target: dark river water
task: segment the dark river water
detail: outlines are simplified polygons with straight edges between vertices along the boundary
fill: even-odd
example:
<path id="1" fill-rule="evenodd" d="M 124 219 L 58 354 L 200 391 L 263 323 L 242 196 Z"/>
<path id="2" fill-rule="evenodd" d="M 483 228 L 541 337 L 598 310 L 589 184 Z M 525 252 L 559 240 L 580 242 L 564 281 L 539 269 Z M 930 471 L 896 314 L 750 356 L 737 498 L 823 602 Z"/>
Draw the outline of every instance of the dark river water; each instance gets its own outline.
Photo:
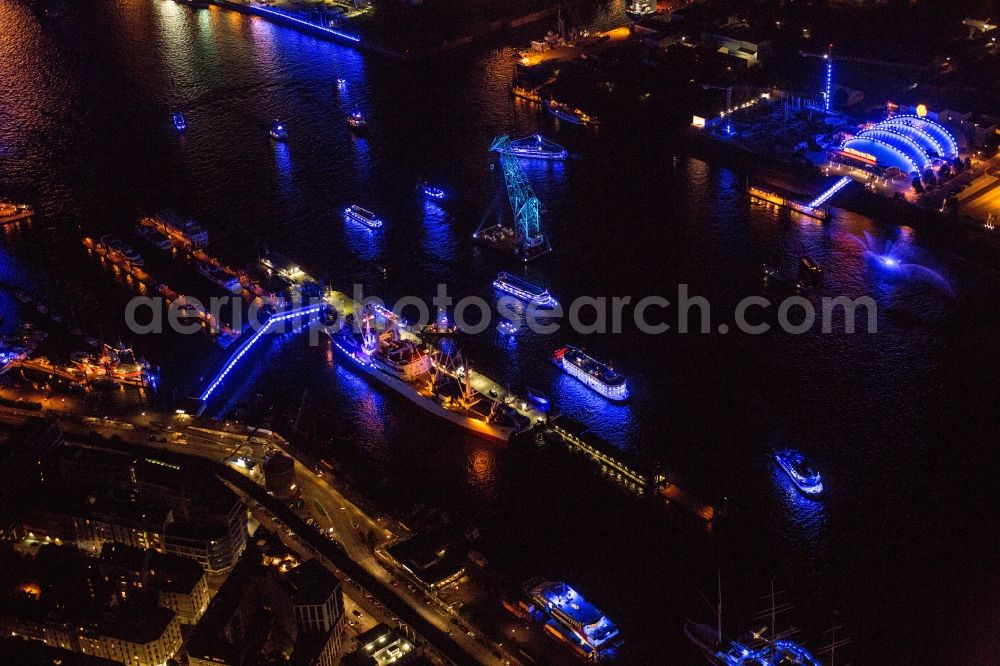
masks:
<path id="1" fill-rule="evenodd" d="M 527 173 L 545 207 L 542 224 L 556 251 L 525 271 L 566 303 L 581 295 L 677 298 L 679 283 L 712 302 L 713 333 L 644 335 L 627 323 L 622 334 L 525 334 L 507 346 L 491 330 L 459 342 L 478 368 L 502 382 L 540 388 L 565 413 L 585 422 L 617 446 L 663 461 L 698 495 L 730 505 L 730 518 L 710 532 L 633 498 L 556 455 L 507 451 L 469 439 L 355 375 L 326 349 L 295 338 L 278 341 L 230 384 L 217 414 L 234 405 L 277 418 L 303 407 L 303 426 L 316 446 L 389 502 L 435 504 L 481 528 L 486 550 L 514 579 L 540 575 L 572 582 L 619 623 L 627 645 L 623 663 L 692 665 L 700 660 L 680 633 L 685 618 L 711 621 L 700 592 L 712 595 L 717 571 L 722 570 L 728 632 L 748 628 L 772 577 L 797 608 L 778 622 L 798 626 L 801 641 L 817 649 L 834 618 L 854 640 L 837 664 L 997 664 L 1000 625 L 995 468 L 998 338 L 998 272 L 922 240 L 919 232 L 839 211 L 824 225 L 749 204 L 739 174 L 683 154 L 665 126 L 607 117 L 599 134 L 563 125 L 509 97 L 513 51 L 486 47 L 415 65 L 391 62 L 217 8 L 193 11 L 165 0 L 62 4 L 60 16 L 40 18 L 18 2 L 0 0 L 0 196 L 34 202 L 44 215 L 0 238 L 0 280 L 34 290 L 106 337 L 120 336 L 163 369 L 163 396 L 189 396 L 220 351 L 202 336 L 129 336 L 121 312 L 134 290 L 87 255 L 79 239 L 109 233 L 130 237 L 139 215 L 169 206 L 195 217 L 210 230 L 213 248 L 233 260 L 248 263 L 262 244 L 282 252 L 341 290 L 358 283 L 391 301 L 407 294 L 430 298 L 439 282 L 455 295 L 490 296 L 490 280 L 513 262 L 473 243 L 471 233 L 492 207 L 507 205 L 486 149 L 495 134 L 542 131 L 579 155 L 579 160 L 528 166 Z M 878 305 L 877 333 L 823 334 L 818 323 L 805 335 L 716 333 L 743 297 L 760 293 L 759 264 L 774 255 L 790 269 L 807 253 L 826 270 L 821 296 L 871 296 Z M 546 362 L 554 347 L 578 343 L 628 376 L 633 399 L 614 407 Z M 823 474 L 827 491 L 819 503 L 800 498 L 768 460 L 768 446 L 781 442 L 807 450 Z M 867 231 L 880 241 L 892 240 L 951 287 L 878 269 L 857 241 Z M 345 224 L 338 211 L 353 201 L 377 210 L 387 223 L 378 235 Z M 421 176 L 443 185 L 455 199 L 447 213 L 413 195 Z M 188 267 L 163 267 L 180 289 L 210 293 Z M 343 117 L 360 108 L 372 124 L 367 140 L 351 136 Z M 5 327 L 17 325 L 19 304 L 5 291 L 0 297 Z M 279 117 L 289 130 L 287 145 L 272 144 L 266 130 Z M 169 123 L 172 110 L 184 111 L 189 129 L 180 136 Z"/>

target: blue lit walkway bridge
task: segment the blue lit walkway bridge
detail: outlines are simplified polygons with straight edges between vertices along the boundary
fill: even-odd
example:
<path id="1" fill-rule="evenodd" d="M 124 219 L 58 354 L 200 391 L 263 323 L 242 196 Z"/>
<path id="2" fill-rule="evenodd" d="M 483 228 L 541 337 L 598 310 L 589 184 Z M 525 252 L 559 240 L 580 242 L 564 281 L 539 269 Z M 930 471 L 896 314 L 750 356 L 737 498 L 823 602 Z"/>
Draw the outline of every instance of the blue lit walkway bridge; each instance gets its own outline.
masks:
<path id="1" fill-rule="evenodd" d="M 198 407 L 197 414 L 201 415 L 206 408 L 209 400 L 213 394 L 224 381 L 227 375 L 240 363 L 255 344 L 264 336 L 290 323 L 294 325 L 301 324 L 307 324 L 316 317 L 325 306 L 320 304 L 295 308 L 272 315 L 266 322 L 236 348 L 223 366 L 213 377 L 204 390 L 198 397 Z"/>

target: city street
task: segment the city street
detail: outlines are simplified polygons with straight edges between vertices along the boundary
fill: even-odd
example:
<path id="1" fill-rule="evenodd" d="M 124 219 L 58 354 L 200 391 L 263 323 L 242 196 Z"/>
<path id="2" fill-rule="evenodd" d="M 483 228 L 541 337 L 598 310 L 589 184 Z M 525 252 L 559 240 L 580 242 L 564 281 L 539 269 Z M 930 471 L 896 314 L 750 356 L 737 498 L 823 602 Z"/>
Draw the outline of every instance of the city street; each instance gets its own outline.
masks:
<path id="1" fill-rule="evenodd" d="M 349 557 L 376 579 L 394 588 L 395 594 L 427 621 L 454 640 L 481 663 L 489 665 L 522 663 L 512 655 L 505 655 L 497 646 L 486 643 L 483 630 L 470 627 L 467 632 L 456 631 L 455 617 L 439 599 L 399 582 L 400 573 L 390 573 L 374 554 L 373 546 L 385 543 L 396 536 L 362 511 L 332 486 L 326 473 L 322 476 L 296 461 L 295 472 L 305 509 L 301 514 L 304 519 L 313 518 L 317 532 L 335 540 Z M 82 436 L 94 431 L 106 437 L 117 436 L 123 441 L 199 457 L 223 463 L 262 484 L 261 465 L 268 454 L 279 449 L 281 437 L 259 430 L 248 436 L 245 426 L 224 423 L 221 430 L 215 422 L 185 414 L 164 415 L 146 411 L 129 418 L 99 418 L 72 414 L 73 404 L 60 401 L 60 426 L 66 433 Z M 388 613 L 374 596 L 352 581 L 344 588 L 352 601 L 369 615 L 394 626 L 398 624 L 398 619 Z M 264 526 L 278 534 L 289 547 L 304 557 L 315 557 L 315 552 L 305 545 L 298 533 L 292 535 L 272 517 L 254 508 L 254 515 Z M 4 407 L 0 412 L 0 422 L 19 423 L 26 414 Z M 375 544 L 367 544 L 365 536 L 371 534 Z M 343 573 L 331 567 L 342 578 Z"/>

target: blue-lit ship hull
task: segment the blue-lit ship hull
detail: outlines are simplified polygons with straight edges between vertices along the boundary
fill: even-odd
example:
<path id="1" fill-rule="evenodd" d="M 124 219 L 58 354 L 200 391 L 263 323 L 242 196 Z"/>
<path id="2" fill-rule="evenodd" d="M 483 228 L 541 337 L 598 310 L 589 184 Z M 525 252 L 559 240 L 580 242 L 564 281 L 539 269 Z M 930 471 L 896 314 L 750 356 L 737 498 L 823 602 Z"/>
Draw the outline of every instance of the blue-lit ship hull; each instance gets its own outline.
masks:
<path id="1" fill-rule="evenodd" d="M 530 158 L 552 160 L 564 160 L 568 158 L 568 151 L 563 147 L 546 139 L 538 134 L 511 141 L 507 144 L 506 151 L 520 158 Z"/>
<path id="2" fill-rule="evenodd" d="M 625 378 L 606 365 L 594 359 L 575 347 L 568 346 L 557 351 L 553 356 L 553 361 L 568 374 L 579 380 L 590 388 L 612 401 L 622 402 L 628 399 L 629 395 Z"/>
<path id="3" fill-rule="evenodd" d="M 494 281 L 492 286 L 499 291 L 506 293 L 528 304 L 533 304 L 537 307 L 551 309 L 559 306 L 558 301 L 543 287 L 536 285 L 516 276 L 506 272 L 500 272 Z"/>
<path id="4" fill-rule="evenodd" d="M 352 205 L 344 210 L 344 215 L 346 219 L 358 222 L 371 229 L 377 229 L 382 227 L 383 223 L 374 213 L 356 205 Z"/>
<path id="5" fill-rule="evenodd" d="M 819 473 L 810 464 L 801 452 L 794 450 L 775 451 L 774 458 L 778 465 L 786 474 L 799 491 L 810 496 L 819 495 L 823 490 L 823 484 Z"/>

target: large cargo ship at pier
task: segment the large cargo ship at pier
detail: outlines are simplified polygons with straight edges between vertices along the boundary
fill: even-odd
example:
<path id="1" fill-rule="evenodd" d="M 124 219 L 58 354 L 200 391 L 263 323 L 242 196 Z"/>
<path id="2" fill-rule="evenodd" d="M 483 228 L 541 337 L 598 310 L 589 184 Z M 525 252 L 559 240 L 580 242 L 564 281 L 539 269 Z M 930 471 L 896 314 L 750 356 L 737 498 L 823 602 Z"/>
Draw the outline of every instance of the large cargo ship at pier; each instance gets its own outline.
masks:
<path id="1" fill-rule="evenodd" d="M 344 318 L 339 329 L 330 336 L 335 348 L 367 374 L 427 411 L 465 429 L 478 437 L 505 444 L 515 434 L 530 427 L 530 420 L 496 396 L 487 395 L 473 388 L 470 369 L 453 363 L 438 349 L 404 336 L 398 328 L 398 322 L 366 307 L 357 321 L 352 314 Z"/>

